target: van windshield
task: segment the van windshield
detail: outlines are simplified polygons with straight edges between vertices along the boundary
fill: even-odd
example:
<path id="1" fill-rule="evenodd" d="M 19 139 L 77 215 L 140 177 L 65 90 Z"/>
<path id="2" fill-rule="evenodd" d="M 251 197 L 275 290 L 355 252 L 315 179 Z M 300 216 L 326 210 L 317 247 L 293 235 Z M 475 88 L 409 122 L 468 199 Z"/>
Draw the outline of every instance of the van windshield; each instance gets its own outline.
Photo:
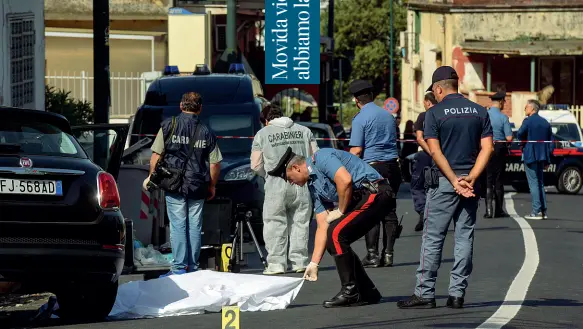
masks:
<path id="1" fill-rule="evenodd" d="M 218 143 L 221 153 L 225 154 L 242 153 L 250 153 L 253 138 L 254 134 L 253 117 L 249 115 L 224 115 L 211 115 L 207 117 L 202 117 L 202 120 L 214 133 L 219 138 Z M 238 138 L 229 138 L 231 137 L 240 137 Z"/>
<path id="2" fill-rule="evenodd" d="M 578 125 L 574 123 L 552 123 L 551 126 L 553 133 L 558 139 L 566 141 L 581 141 L 581 139 Z"/>

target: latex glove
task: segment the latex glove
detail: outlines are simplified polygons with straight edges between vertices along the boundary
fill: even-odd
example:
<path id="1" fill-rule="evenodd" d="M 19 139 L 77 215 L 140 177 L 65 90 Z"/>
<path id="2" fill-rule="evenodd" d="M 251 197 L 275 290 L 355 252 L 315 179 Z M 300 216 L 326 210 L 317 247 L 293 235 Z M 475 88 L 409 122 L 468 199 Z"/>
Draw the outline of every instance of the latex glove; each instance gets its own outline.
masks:
<path id="1" fill-rule="evenodd" d="M 310 262 L 306 269 L 303 277 L 305 280 L 312 281 L 317 281 L 318 269 L 318 264 L 314 263 L 315 262 Z"/>
<path id="2" fill-rule="evenodd" d="M 343 213 L 338 210 L 340 209 L 334 209 L 333 211 L 329 212 L 326 219 L 328 223 L 330 223 L 339 218 L 344 215 L 343 214 Z"/>
<path id="3" fill-rule="evenodd" d="M 143 189 L 147 191 L 148 189 L 148 184 L 150 180 L 150 176 L 148 176 L 143 182 Z"/>

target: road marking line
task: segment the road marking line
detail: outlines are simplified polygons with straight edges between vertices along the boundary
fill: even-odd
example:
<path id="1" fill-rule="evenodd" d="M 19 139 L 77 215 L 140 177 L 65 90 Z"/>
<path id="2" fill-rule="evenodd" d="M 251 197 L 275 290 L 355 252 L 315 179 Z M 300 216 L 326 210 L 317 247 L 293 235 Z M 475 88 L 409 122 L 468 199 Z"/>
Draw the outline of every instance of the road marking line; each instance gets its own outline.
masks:
<path id="1" fill-rule="evenodd" d="M 506 209 L 509 215 L 517 222 L 521 229 L 524 241 L 525 253 L 525 258 L 522 266 L 509 288 L 503 303 L 494 314 L 476 329 L 500 329 L 514 318 L 518 313 L 524 301 L 531 282 L 536 272 L 539 262 L 539 257 L 538 248 L 534 231 L 527 221 L 516 213 L 512 197 L 515 193 L 511 193 L 506 193 L 505 197 Z"/>

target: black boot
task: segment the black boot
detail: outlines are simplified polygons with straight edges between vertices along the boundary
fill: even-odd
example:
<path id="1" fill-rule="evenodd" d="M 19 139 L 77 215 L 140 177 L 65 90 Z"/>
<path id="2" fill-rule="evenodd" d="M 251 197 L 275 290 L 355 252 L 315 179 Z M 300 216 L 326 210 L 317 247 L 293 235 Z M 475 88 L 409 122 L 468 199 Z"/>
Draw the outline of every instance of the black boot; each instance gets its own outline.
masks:
<path id="1" fill-rule="evenodd" d="M 357 255 L 352 251 L 355 262 L 355 271 L 357 283 L 358 288 L 364 302 L 368 304 L 375 304 L 379 303 L 382 297 L 380 293 L 371 280 L 367 274 L 359 259 Z"/>
<path id="2" fill-rule="evenodd" d="M 449 296 L 446 305 L 447 307 L 456 309 L 463 308 L 464 298 L 458 297 Z"/>
<path id="3" fill-rule="evenodd" d="M 486 201 L 486 212 L 484 216 L 484 218 L 492 218 L 493 216 L 493 189 L 489 188 L 487 188 Z"/>
<path id="4" fill-rule="evenodd" d="M 495 202 L 495 206 L 494 217 L 499 218 L 505 217 L 509 217 L 509 215 L 503 210 L 504 192 L 503 187 L 501 188 L 496 189 Z"/>
<path id="5" fill-rule="evenodd" d="M 434 298 L 422 298 L 415 295 L 414 295 L 407 299 L 398 301 L 397 304 L 398 308 L 404 309 L 411 308 L 416 309 L 414 308 L 427 309 L 432 308 L 436 308 L 436 303 Z"/>
<path id="6" fill-rule="evenodd" d="M 393 252 L 383 252 L 381 258 L 381 265 L 384 266 L 391 267 L 393 264 Z"/>
<path id="7" fill-rule="evenodd" d="M 418 232 L 423 230 L 424 219 L 423 212 L 419 214 L 419 220 L 414 229 L 417 233 Z"/>
<path id="8" fill-rule="evenodd" d="M 324 301 L 323 306 L 327 308 L 339 307 L 356 306 L 362 305 L 366 303 L 359 291 L 357 283 L 355 267 L 356 263 L 354 253 L 348 252 L 341 255 L 334 256 L 334 258 L 342 286 L 340 292 L 335 296 L 332 299 Z"/>
<path id="9" fill-rule="evenodd" d="M 362 259 L 362 263 L 364 267 L 370 267 L 375 268 L 380 266 L 380 258 L 378 252 L 379 241 L 380 231 L 380 222 L 368 232 L 365 236 L 365 241 L 367 249 L 367 255 Z"/>

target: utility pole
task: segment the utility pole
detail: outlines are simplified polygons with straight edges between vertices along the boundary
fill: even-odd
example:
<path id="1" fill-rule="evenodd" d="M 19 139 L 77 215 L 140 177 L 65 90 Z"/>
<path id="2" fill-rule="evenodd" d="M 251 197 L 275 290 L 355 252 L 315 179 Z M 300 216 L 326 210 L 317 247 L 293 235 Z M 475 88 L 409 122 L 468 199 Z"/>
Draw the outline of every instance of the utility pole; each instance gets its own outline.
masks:
<path id="1" fill-rule="evenodd" d="M 229 55 L 229 57 L 234 56 L 232 59 L 234 63 L 239 61 L 234 59 L 238 57 L 237 55 L 236 57 L 237 51 L 237 26 L 236 22 L 237 10 L 237 0 L 227 0 L 227 15 L 226 38 L 226 44 Z M 231 62 L 231 58 L 229 58 L 229 62 Z"/>
<path id="2" fill-rule="evenodd" d="M 393 0 L 389 0 L 390 6 L 390 50 L 390 73 L 389 71 L 390 77 L 390 97 L 394 97 L 394 79 L 393 70 L 394 54 L 393 56 L 394 48 L 394 36 L 393 38 L 394 32 L 393 10 Z"/>
<path id="3" fill-rule="evenodd" d="M 319 122 L 326 122 L 328 113 L 332 113 L 334 106 L 334 78 L 333 74 L 334 66 L 334 55 L 333 57 L 334 47 L 334 0 L 329 0 L 328 11 L 328 26 L 327 33 L 329 38 L 331 39 L 330 56 L 328 63 L 328 67 L 327 74 L 328 80 L 326 86 L 327 86 L 326 101 L 326 109 L 325 113 L 320 113 L 319 118 Z"/>
<path id="4" fill-rule="evenodd" d="M 94 123 L 109 123 L 110 94 L 110 76 L 109 29 L 109 0 L 93 0 L 93 42 L 94 52 L 93 56 L 94 66 Z M 94 162 L 103 168 L 107 168 L 108 138 L 107 134 L 104 134 L 103 138 L 95 138 L 94 143 Z"/>

